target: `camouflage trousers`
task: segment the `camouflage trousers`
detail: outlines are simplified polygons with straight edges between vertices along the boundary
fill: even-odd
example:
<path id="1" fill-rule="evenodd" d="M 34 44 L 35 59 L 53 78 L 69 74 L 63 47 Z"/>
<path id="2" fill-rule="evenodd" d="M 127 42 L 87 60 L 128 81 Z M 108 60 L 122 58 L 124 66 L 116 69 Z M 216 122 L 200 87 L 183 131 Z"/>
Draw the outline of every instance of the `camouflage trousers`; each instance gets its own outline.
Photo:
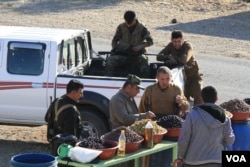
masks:
<path id="1" fill-rule="evenodd" d="M 202 76 L 198 75 L 198 76 L 190 78 L 187 78 L 186 81 L 184 91 L 184 93 L 187 99 L 190 99 L 188 98 L 193 97 L 194 101 L 194 105 L 201 104 L 202 104 L 201 97 L 201 91 L 203 87 L 203 80 Z"/>
<path id="2" fill-rule="evenodd" d="M 145 55 L 141 54 L 137 56 L 131 56 L 113 55 L 109 56 L 106 63 L 106 72 L 105 70 L 106 76 L 114 76 L 114 72 L 116 67 L 127 66 L 125 67 L 132 68 L 134 67 L 139 70 L 140 76 L 138 77 L 148 77 L 150 72 L 149 70 L 148 57 Z"/>

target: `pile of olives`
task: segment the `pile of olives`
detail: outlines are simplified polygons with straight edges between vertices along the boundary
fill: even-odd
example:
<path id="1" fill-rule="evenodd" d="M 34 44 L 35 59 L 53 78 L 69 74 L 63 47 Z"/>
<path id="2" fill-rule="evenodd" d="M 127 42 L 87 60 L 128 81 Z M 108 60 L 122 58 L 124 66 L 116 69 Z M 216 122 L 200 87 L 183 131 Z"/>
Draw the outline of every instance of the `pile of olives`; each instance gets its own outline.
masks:
<path id="1" fill-rule="evenodd" d="M 147 119 L 143 119 L 138 121 L 137 121 L 133 124 L 130 126 L 129 127 L 130 129 L 134 131 L 138 134 L 143 135 L 145 130 L 145 127 L 148 121 Z M 165 132 L 167 130 L 157 124 L 156 121 L 151 121 L 151 122 L 153 126 L 153 134 L 161 134 Z"/>
<path id="2" fill-rule="evenodd" d="M 232 100 L 230 100 L 221 104 L 220 105 L 220 106 L 228 111 L 233 112 L 250 112 L 250 105 L 247 104 L 244 100 L 234 99 Z"/>
<path id="3" fill-rule="evenodd" d="M 85 139 L 81 139 L 81 140 L 78 145 L 78 146 L 86 148 L 95 149 L 102 149 L 107 148 L 102 140 L 98 138 L 93 137 L 89 137 Z"/>
<path id="4" fill-rule="evenodd" d="M 143 138 L 142 137 L 132 130 L 124 126 L 120 126 L 122 127 L 119 127 L 103 135 L 103 139 L 113 140 L 114 141 L 118 141 L 119 137 L 121 133 L 121 130 L 125 130 L 126 143 L 131 143 L 139 141 Z"/>
<path id="5" fill-rule="evenodd" d="M 246 102 L 249 106 L 250 104 L 250 98 L 246 98 L 242 100 L 244 100 L 244 102 Z"/>
<path id="6" fill-rule="evenodd" d="M 168 115 L 161 117 L 157 122 L 157 124 L 165 128 L 181 128 L 183 124 L 184 121 L 185 120 L 180 117 L 176 115 Z"/>

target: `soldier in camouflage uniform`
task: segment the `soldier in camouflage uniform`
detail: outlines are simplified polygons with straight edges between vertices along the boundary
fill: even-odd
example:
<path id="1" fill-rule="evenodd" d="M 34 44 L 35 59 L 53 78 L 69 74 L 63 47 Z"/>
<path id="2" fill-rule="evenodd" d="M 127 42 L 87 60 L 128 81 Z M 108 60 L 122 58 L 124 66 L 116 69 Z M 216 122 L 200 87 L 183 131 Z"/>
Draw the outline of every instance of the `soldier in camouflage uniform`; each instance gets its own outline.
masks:
<path id="1" fill-rule="evenodd" d="M 113 72 L 115 68 L 123 65 L 129 61 L 129 62 L 133 62 L 133 64 L 138 65 L 138 70 L 139 68 L 141 77 L 145 77 L 149 76 L 149 72 L 148 57 L 144 54 L 146 53 L 146 49 L 145 48 L 150 46 L 153 45 L 153 40 L 150 35 L 150 33 L 145 26 L 138 21 L 134 12 L 132 11 L 126 11 L 124 15 L 125 22 L 120 24 L 117 28 L 114 36 L 112 40 L 112 45 L 111 56 L 107 58 L 106 69 L 106 75 L 109 76 L 114 76 Z"/>
<path id="2" fill-rule="evenodd" d="M 178 66 L 184 66 L 185 88 L 184 93 L 188 100 L 191 97 L 195 98 L 194 99 L 194 105 L 203 103 L 201 101 L 201 91 L 203 84 L 202 74 L 200 73 L 198 64 L 196 60 L 195 61 L 194 53 L 192 45 L 188 42 L 183 40 L 183 35 L 181 31 L 177 30 L 176 30 L 172 32 L 171 42 L 157 55 L 157 60 L 160 61 L 168 61 L 170 64 Z"/>

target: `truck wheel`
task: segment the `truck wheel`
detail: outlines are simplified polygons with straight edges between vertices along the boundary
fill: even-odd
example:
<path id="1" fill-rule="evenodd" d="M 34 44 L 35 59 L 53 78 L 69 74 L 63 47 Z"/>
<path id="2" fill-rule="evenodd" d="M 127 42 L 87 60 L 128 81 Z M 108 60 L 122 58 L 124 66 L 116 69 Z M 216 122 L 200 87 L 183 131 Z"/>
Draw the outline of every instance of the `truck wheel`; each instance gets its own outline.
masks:
<path id="1" fill-rule="evenodd" d="M 109 130 L 109 124 L 108 126 L 105 120 L 104 120 L 94 112 L 90 110 L 81 110 L 81 116 L 83 128 L 81 133 L 81 137 L 79 138 L 97 137 L 99 137 L 104 134 L 108 132 Z"/>

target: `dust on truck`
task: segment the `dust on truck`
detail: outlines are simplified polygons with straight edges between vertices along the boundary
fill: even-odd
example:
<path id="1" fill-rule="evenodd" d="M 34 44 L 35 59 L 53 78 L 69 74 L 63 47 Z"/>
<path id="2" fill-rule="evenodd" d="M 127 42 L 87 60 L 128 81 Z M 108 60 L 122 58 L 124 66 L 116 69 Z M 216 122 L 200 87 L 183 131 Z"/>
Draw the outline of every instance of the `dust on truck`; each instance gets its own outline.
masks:
<path id="1" fill-rule="evenodd" d="M 95 73 L 95 71 L 103 71 L 103 66 L 97 64 L 102 64 L 105 59 L 93 53 L 90 31 L 86 29 L 82 30 L 51 28 L 4 26 L 0 26 L 0 124 L 31 125 L 45 125 L 44 116 L 51 102 L 56 98 L 66 93 L 66 84 L 72 79 L 77 79 L 84 83 L 84 98 L 82 98 L 77 106 L 81 114 L 84 130 L 88 132 L 90 136 L 100 136 L 110 130 L 109 111 L 108 107 L 110 98 L 120 89 L 126 79 L 125 77 L 108 77 Z M 141 84 L 145 87 L 155 82 L 155 79 L 143 79 Z M 143 91 L 135 98 L 138 104 L 142 95 Z"/>

